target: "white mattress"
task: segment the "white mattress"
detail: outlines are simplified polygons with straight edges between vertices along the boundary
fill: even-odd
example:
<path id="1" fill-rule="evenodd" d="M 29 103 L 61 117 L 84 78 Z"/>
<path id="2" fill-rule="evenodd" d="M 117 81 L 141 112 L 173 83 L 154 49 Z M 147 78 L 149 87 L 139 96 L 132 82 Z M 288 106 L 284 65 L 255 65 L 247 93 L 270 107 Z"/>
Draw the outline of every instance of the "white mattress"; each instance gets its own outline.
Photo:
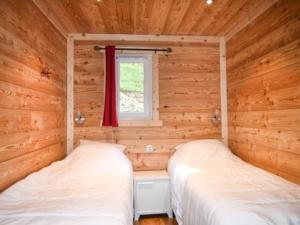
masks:
<path id="1" fill-rule="evenodd" d="M 131 225 L 133 220 L 132 179 L 132 171 L 131 164 L 124 154 L 119 150 L 107 148 L 108 149 L 99 149 L 99 147 L 94 145 L 84 145 L 79 147 L 69 156 L 64 160 L 56 162 L 40 171 L 33 174 L 12 186 L 0 195 L 0 225 L 57 225 L 61 224 L 68 225 Z"/>
<path id="2" fill-rule="evenodd" d="M 176 153 L 170 161 L 169 167 L 169 171 L 171 178 L 171 185 L 172 207 L 180 225 L 249 225 L 264 225 L 268 224 L 277 225 L 300 225 L 300 187 L 281 178 L 244 162 L 225 149 L 225 146 L 218 145 L 216 148 L 207 147 L 209 151 L 184 151 Z M 207 157 L 203 154 L 210 155 Z"/>

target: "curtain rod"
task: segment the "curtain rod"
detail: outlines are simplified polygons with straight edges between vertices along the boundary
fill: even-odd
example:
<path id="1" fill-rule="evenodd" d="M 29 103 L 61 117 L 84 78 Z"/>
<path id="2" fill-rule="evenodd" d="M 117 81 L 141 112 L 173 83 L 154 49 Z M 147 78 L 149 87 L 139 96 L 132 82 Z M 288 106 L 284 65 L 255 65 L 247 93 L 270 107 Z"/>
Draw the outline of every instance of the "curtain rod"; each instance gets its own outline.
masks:
<path id="1" fill-rule="evenodd" d="M 133 51 L 152 51 L 156 52 L 159 51 L 166 52 L 170 52 L 168 53 L 172 52 L 172 49 L 170 48 L 116 48 L 116 50 L 120 50 Z M 97 51 L 104 50 L 105 48 L 106 47 L 94 46 L 94 50 Z"/>

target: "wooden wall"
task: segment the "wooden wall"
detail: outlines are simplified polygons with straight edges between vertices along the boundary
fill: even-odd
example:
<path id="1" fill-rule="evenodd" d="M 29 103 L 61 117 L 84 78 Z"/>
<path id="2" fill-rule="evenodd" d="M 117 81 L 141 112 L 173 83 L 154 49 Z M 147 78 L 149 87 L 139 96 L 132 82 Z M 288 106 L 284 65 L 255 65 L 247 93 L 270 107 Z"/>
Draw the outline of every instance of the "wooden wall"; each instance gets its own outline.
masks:
<path id="1" fill-rule="evenodd" d="M 86 41 L 75 41 L 74 97 L 74 114 L 79 108 L 86 117 L 86 123 L 80 126 L 76 125 L 74 139 L 75 144 L 81 139 L 90 139 L 108 141 L 115 141 L 128 145 L 127 154 L 132 161 L 135 169 L 165 169 L 167 166 L 167 162 L 173 150 L 175 145 L 190 140 L 208 138 L 220 138 L 221 134 L 220 126 L 211 124 L 211 117 L 216 108 L 220 108 L 219 48 L 218 44 L 205 44 L 155 43 L 155 47 L 173 47 L 173 52 L 169 54 L 159 54 L 159 106 L 160 118 L 163 122 L 163 127 L 120 127 L 115 129 L 100 127 L 103 111 L 104 88 L 103 84 L 104 78 L 103 57 L 103 53 L 95 52 L 93 48 L 95 44 L 105 45 L 106 43 Z M 146 43 L 110 42 L 110 44 L 137 46 L 154 46 L 154 43 Z M 146 144 L 153 144 L 155 148 L 155 153 L 146 154 L 144 149 Z"/>
<path id="2" fill-rule="evenodd" d="M 65 156 L 66 129 L 65 118 L 66 112 L 66 41 L 51 24 L 48 20 L 31 1 L 15 0 L 0 1 L 0 141 L 0 191 L 29 174 Z"/>
<path id="3" fill-rule="evenodd" d="M 300 183 L 300 0 L 280 0 L 227 42 L 227 48 L 229 121 L 229 132 L 230 146 L 235 153 L 245 160 L 270 171 L 296 182 Z"/>

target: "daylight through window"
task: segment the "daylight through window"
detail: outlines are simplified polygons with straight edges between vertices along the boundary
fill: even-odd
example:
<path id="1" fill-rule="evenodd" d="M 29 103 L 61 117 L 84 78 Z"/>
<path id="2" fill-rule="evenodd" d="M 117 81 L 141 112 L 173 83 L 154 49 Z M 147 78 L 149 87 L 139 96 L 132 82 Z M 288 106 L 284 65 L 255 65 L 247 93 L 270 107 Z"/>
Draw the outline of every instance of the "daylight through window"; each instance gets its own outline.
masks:
<path id="1" fill-rule="evenodd" d="M 118 54 L 117 57 L 117 91 L 118 115 L 120 120 L 152 120 L 152 56 L 147 54 L 141 54 L 137 55 L 129 54 Z"/>

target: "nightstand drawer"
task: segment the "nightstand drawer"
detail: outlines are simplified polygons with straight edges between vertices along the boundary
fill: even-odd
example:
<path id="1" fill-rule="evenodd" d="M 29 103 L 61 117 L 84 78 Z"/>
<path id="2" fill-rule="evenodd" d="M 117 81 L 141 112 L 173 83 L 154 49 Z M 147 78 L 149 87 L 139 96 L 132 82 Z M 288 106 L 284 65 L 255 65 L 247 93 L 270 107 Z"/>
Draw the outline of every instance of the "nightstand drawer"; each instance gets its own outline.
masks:
<path id="1" fill-rule="evenodd" d="M 136 207 L 141 214 L 159 213 L 168 212 L 170 205 L 169 188 L 169 184 L 168 180 L 156 180 L 154 181 L 140 181 L 136 183 Z"/>

